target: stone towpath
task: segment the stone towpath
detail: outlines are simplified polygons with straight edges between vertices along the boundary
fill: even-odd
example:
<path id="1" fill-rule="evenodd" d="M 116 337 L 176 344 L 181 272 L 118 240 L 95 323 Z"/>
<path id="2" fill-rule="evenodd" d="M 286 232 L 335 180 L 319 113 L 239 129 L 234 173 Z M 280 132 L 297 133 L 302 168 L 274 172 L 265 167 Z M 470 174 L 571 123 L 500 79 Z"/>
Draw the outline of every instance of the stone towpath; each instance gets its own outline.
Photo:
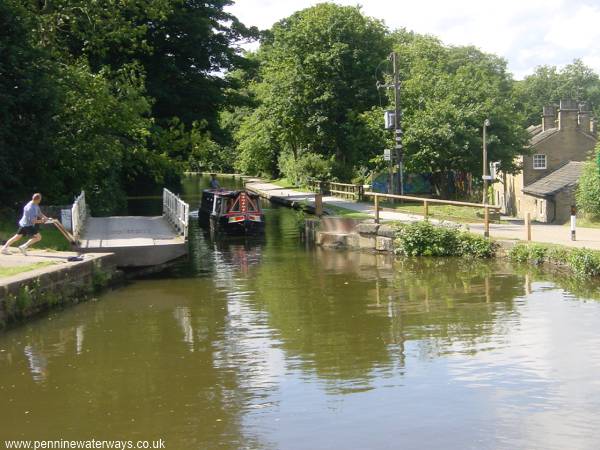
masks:
<path id="1" fill-rule="evenodd" d="M 584 247 L 594 249 L 600 249 L 600 229 L 588 228 L 577 228 L 577 241 L 571 241 L 569 227 L 561 225 L 545 224 L 532 224 L 532 240 L 536 242 L 559 244 L 572 247 Z M 314 204 L 314 193 L 300 191 L 288 188 L 284 188 L 257 178 L 246 178 L 246 187 L 259 193 L 266 198 L 277 197 L 281 200 L 303 202 Z M 525 228 L 522 222 L 490 224 L 490 234 L 492 238 L 512 240 L 525 240 Z M 374 205 L 370 203 L 352 201 L 330 196 L 323 196 L 324 206 L 331 205 L 345 208 L 374 217 Z M 385 209 L 380 212 L 381 221 L 391 221 L 410 222 L 423 220 L 423 216 Z M 483 234 L 484 230 L 484 223 L 470 223 L 462 225 L 474 233 Z"/>
<path id="2" fill-rule="evenodd" d="M 22 255 L 16 247 L 10 247 L 11 255 L 0 254 L 0 268 L 8 268 L 32 265 L 38 263 L 51 263 L 9 276 L 0 277 L 0 288 L 16 281 L 20 281 L 34 278 L 40 275 L 62 269 L 78 263 L 79 262 L 68 262 L 69 256 L 77 256 L 76 252 L 62 252 L 46 250 L 29 250 L 27 256 Z M 84 261 L 106 255 L 101 253 L 97 254 L 84 254 Z"/>

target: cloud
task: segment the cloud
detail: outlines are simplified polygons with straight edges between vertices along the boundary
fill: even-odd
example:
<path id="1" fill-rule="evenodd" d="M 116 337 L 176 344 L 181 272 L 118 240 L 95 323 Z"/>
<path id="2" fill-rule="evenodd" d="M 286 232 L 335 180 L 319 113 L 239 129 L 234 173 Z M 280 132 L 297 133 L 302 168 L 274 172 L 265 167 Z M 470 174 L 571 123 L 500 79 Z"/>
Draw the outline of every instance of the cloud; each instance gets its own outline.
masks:
<path id="1" fill-rule="evenodd" d="M 561 66 L 568 64 L 575 58 L 580 58 L 597 72 L 600 72 L 600 50 L 594 45 L 600 38 L 600 2 L 596 0 L 580 0 L 576 2 L 564 0 L 505 0 L 501 2 L 481 0 L 395 0 L 362 0 L 362 8 L 365 14 L 385 21 L 386 25 L 392 29 L 403 27 L 421 33 L 433 34 L 441 38 L 445 43 L 453 45 L 474 45 L 485 51 L 500 55 L 508 61 L 509 68 L 518 79 L 533 72 L 536 66 L 547 64 Z M 275 22 L 301 9 L 320 3 L 316 0 L 239 0 L 228 9 L 247 25 L 255 25 L 262 29 L 268 28 Z M 360 2 L 350 0 L 338 0 L 338 4 L 355 5 Z"/>

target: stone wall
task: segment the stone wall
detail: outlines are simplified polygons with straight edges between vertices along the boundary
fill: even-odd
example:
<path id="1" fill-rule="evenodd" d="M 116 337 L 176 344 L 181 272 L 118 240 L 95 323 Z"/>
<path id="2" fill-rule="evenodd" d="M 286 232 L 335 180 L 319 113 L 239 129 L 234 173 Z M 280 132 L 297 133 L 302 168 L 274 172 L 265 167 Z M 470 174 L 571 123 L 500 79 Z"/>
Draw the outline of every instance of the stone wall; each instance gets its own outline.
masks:
<path id="1" fill-rule="evenodd" d="M 316 245 L 324 247 L 346 249 L 374 251 L 378 252 L 393 253 L 394 249 L 393 245 L 394 229 L 388 225 L 375 224 L 372 220 L 358 221 L 355 219 L 348 219 L 332 217 L 328 217 L 323 219 L 317 231 L 313 220 L 308 226 L 307 224 L 307 236 L 310 231 L 314 237 Z M 352 227 L 348 227 L 349 221 L 353 221 Z M 333 226 L 331 222 L 338 222 L 338 226 Z M 324 220 L 328 224 L 323 224 Z"/>
<path id="2" fill-rule="evenodd" d="M 6 280 L 0 284 L 0 329 L 10 323 L 25 320 L 53 307 L 75 303 L 87 299 L 100 290 L 115 282 L 118 273 L 111 254 L 98 254 L 88 257 L 83 261 L 55 265 L 17 275 Z"/>

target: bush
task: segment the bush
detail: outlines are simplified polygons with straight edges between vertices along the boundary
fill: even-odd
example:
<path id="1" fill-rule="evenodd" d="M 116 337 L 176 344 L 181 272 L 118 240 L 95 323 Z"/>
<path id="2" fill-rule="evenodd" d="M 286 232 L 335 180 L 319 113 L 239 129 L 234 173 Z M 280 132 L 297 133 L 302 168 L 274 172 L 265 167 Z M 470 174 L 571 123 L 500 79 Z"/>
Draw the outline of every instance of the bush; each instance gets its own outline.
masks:
<path id="1" fill-rule="evenodd" d="M 538 244 L 518 244 L 510 249 L 509 254 L 510 259 L 516 262 L 528 262 L 537 265 L 544 263 L 548 252 L 548 247 Z"/>
<path id="2" fill-rule="evenodd" d="M 570 254 L 568 261 L 569 265 L 575 274 L 576 275 L 582 277 L 588 277 L 600 275 L 600 253 L 585 249 L 574 249 Z"/>
<path id="3" fill-rule="evenodd" d="M 489 258 L 495 255 L 496 246 L 493 242 L 480 236 L 465 232 L 460 233 L 461 254 L 464 256 L 468 255 L 477 258 Z"/>
<path id="4" fill-rule="evenodd" d="M 396 253 L 406 256 L 470 256 L 480 258 L 491 257 L 495 251 L 495 244 L 485 238 L 462 231 L 456 227 L 436 226 L 427 221 L 423 221 L 401 226 L 398 230 L 395 241 Z"/>
<path id="5" fill-rule="evenodd" d="M 589 161 L 585 166 L 579 181 L 579 185 L 576 194 L 576 199 L 577 205 L 584 214 L 592 219 L 596 219 L 600 218 L 600 174 L 598 164 L 594 161 Z"/>
<path id="6" fill-rule="evenodd" d="M 306 184 L 308 178 L 312 177 L 323 180 L 331 180 L 331 175 L 332 163 L 321 155 L 309 152 L 306 152 L 295 158 L 291 152 L 285 152 L 280 155 L 278 162 L 280 172 L 289 180 L 298 185 Z"/>
<path id="7" fill-rule="evenodd" d="M 509 251 L 509 257 L 512 261 L 519 262 L 526 262 L 534 264 L 541 264 L 545 262 L 554 264 L 567 266 L 577 277 L 592 277 L 600 275 L 600 252 L 582 248 L 573 249 L 554 246 L 546 246 L 539 244 L 517 244 Z"/>

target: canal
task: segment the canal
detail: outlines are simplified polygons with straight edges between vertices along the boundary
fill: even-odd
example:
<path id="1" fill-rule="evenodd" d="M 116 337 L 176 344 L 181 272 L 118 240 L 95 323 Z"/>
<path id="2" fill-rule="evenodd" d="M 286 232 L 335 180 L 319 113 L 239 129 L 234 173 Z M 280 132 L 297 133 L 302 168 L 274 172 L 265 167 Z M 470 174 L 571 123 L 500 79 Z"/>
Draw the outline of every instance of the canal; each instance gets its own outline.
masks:
<path id="1" fill-rule="evenodd" d="M 212 241 L 193 223 L 190 240 L 191 256 L 167 273 L 137 280 L 86 303 L 50 314 L 0 334 L 0 439 L 97 439 L 166 440 L 166 449 L 427 449 L 598 448 L 600 434 L 600 302 L 591 298 L 597 289 L 580 290 L 577 283 L 502 262 L 424 259 L 403 261 L 380 255 L 320 250 L 306 245 L 298 235 L 298 212 L 268 205 L 265 238 Z M 185 194 L 194 210 L 204 179 L 188 178 Z M 132 202 L 131 209 L 150 211 L 157 207 L 152 201 Z"/>

